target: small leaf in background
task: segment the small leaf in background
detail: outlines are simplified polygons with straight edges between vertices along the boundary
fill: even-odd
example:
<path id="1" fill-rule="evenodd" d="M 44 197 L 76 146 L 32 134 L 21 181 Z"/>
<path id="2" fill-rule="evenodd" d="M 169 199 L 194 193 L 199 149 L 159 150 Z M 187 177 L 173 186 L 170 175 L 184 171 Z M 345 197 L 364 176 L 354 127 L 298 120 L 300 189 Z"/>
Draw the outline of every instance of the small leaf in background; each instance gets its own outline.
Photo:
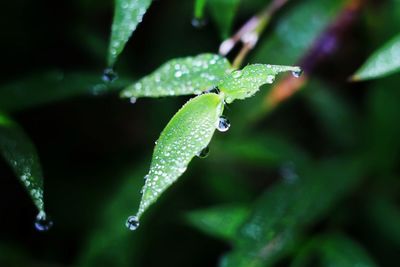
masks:
<path id="1" fill-rule="evenodd" d="M 220 31 L 222 39 L 226 39 L 230 34 L 235 15 L 240 3 L 240 0 L 208 0 L 208 4 L 211 10 L 211 14 L 217 25 Z"/>
<path id="2" fill-rule="evenodd" d="M 189 212 L 187 216 L 188 221 L 195 227 L 211 236 L 229 241 L 230 241 L 234 238 L 236 233 L 240 226 L 244 223 L 247 218 L 249 214 L 249 208 L 244 205 L 222 205 L 201 210 L 197 210 Z"/>
<path id="3" fill-rule="evenodd" d="M 356 266 L 369 267 L 375 267 L 377 266 L 369 256 L 367 252 L 358 244 L 352 240 L 345 236 L 337 234 L 333 235 L 326 236 L 321 244 L 320 243 L 319 249 L 322 255 L 322 266 L 330 267 L 334 267 L 338 266 L 343 267 L 352 267 Z"/>
<path id="4" fill-rule="evenodd" d="M 4 114 L 0 113 L 0 153 L 13 170 L 16 175 L 20 180 L 27 190 L 39 212 L 39 213 L 36 219 L 35 226 L 39 231 L 44 231 L 51 227 L 51 221 L 49 221 L 44 210 L 43 193 L 43 177 L 39 159 L 35 147 L 23 131 L 17 124 Z"/>
<path id="5" fill-rule="evenodd" d="M 159 196 L 181 176 L 185 171 L 192 158 L 199 154 L 203 149 L 207 147 L 219 122 L 219 119 L 223 111 L 223 102 L 219 95 L 212 93 L 208 93 L 196 97 L 188 101 L 174 116 L 165 128 L 156 143 L 149 172 L 145 178 L 145 184 L 143 188 L 141 201 L 137 215 L 129 218 L 127 223 L 133 227 L 127 226 L 133 230 L 137 228 L 137 221 L 148 207 L 157 200 Z"/>
<path id="6" fill-rule="evenodd" d="M 291 251 L 306 227 L 320 219 L 335 204 L 351 191 L 360 180 L 364 171 L 357 160 L 352 159 L 347 162 L 327 162 L 311 165 L 299 172 L 299 177 L 295 183 L 281 183 L 269 189 L 259 200 L 249 220 L 242 226 L 235 239 L 234 249 L 220 262 L 223 267 L 271 266 L 279 259 Z"/>
<path id="7" fill-rule="evenodd" d="M 119 181 L 116 190 L 110 193 L 109 197 L 105 197 L 101 205 L 103 208 L 99 210 L 99 215 L 93 222 L 92 229 L 87 237 L 80 256 L 76 265 L 84 267 L 97 266 L 119 266 L 119 267 L 136 265 L 138 261 L 138 254 L 140 246 L 139 240 L 143 239 L 142 232 L 137 233 L 133 236 L 128 230 L 121 225 L 129 214 L 133 203 L 139 204 L 140 198 L 137 193 L 140 189 L 143 178 L 141 172 L 145 170 L 144 163 L 134 167 L 134 172 L 130 168 L 121 172 L 117 177 Z"/>
<path id="8" fill-rule="evenodd" d="M 253 96 L 259 89 L 261 85 L 267 84 L 271 84 L 274 82 L 276 75 L 282 72 L 286 72 L 290 71 L 296 76 L 300 76 L 302 70 L 298 67 L 286 66 L 258 64 L 253 64 L 247 66 L 241 70 L 237 70 L 231 73 L 227 76 L 218 84 L 218 88 L 225 94 L 226 102 L 230 103 L 237 99 L 244 99 Z"/>
<path id="9" fill-rule="evenodd" d="M 375 52 L 371 55 L 360 69 L 352 76 L 352 80 L 357 81 L 367 80 L 387 76 L 396 72 L 400 71 L 400 35 L 397 35 L 382 47 Z"/>
<path id="10" fill-rule="evenodd" d="M 197 28 L 202 27 L 206 22 L 205 23 L 204 13 L 207 1 L 208 0 L 195 0 L 194 9 L 194 17 L 192 21 L 192 25 Z"/>
<path id="11" fill-rule="evenodd" d="M 65 73 L 61 71 L 49 71 L 47 72 L 38 73 L 19 79 L 19 80 L 8 84 L 0 85 L 0 109 L 7 112 L 17 111 L 36 106 L 51 103 L 62 100 L 81 95 L 96 95 L 114 91 L 124 86 L 129 83 L 121 79 L 109 85 L 104 84 L 101 80 L 101 76 L 97 73 L 81 72 L 77 72 Z"/>
<path id="12" fill-rule="evenodd" d="M 122 97 L 134 98 L 143 97 L 154 97 L 199 94 L 205 90 L 212 89 L 226 74 L 226 73 L 230 68 L 230 63 L 224 58 L 220 56 L 212 54 L 200 54 L 199 56 L 174 59 L 167 62 L 160 67 L 151 74 L 145 77 L 123 90 L 121 94 Z"/>
<path id="13" fill-rule="evenodd" d="M 143 17 L 146 12 L 152 1 L 150 0 L 115 0 L 115 8 L 113 21 L 112 26 L 111 34 L 111 38 L 109 46 L 108 63 L 110 67 L 114 65 L 117 59 L 117 58 L 124 48 L 130 37 L 137 27 L 138 24 L 142 21 Z"/>

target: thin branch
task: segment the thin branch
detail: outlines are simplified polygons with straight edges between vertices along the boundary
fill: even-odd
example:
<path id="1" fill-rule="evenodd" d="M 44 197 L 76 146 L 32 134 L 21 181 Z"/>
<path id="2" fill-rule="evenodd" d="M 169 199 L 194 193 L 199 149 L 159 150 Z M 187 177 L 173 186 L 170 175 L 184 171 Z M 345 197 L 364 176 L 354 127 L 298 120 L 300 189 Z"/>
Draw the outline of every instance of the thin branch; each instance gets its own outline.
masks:
<path id="1" fill-rule="evenodd" d="M 243 62 L 248 53 L 254 48 L 257 43 L 260 36 L 265 29 L 272 16 L 290 0 L 274 0 L 262 11 L 248 20 L 233 36 L 222 42 L 219 49 L 219 53 L 225 57 L 240 41 L 243 44 L 241 49 L 233 61 L 233 68 L 239 68 Z"/>

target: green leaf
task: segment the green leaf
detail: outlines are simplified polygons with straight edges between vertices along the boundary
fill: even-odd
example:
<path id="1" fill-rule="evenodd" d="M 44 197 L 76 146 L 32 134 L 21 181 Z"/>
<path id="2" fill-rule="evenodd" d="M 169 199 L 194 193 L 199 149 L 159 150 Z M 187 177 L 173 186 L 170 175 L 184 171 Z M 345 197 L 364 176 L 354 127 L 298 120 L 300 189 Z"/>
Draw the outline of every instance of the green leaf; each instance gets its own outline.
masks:
<path id="1" fill-rule="evenodd" d="M 115 8 L 113 21 L 111 33 L 111 38 L 109 46 L 108 65 L 111 66 L 115 63 L 117 58 L 124 48 L 130 37 L 137 27 L 138 24 L 142 21 L 143 17 L 151 3 L 151 0 L 115 0 Z"/>
<path id="2" fill-rule="evenodd" d="M 145 169 L 144 164 L 139 164 L 133 168 L 131 167 L 127 170 L 122 166 L 123 171 L 119 174 L 113 175 L 118 178 L 119 183 L 117 187 L 108 197 L 104 197 L 104 201 L 99 206 L 99 213 L 93 221 L 92 230 L 87 237 L 80 256 L 78 260 L 77 266 L 87 267 L 92 266 L 127 266 L 138 265 L 138 261 L 141 245 L 140 240 L 146 238 L 140 235 L 147 233 L 141 231 L 132 236 L 131 232 L 126 229 L 123 224 L 128 216 L 130 215 L 133 203 L 139 204 L 140 199 L 139 195 L 131 192 L 139 192 L 143 179 L 142 174 Z"/>
<path id="3" fill-rule="evenodd" d="M 291 251 L 306 227 L 319 219 L 326 214 L 328 210 L 357 185 L 363 173 L 362 165 L 356 160 L 352 159 L 344 162 L 329 162 L 321 164 L 313 164 L 299 172 L 299 177 L 295 183 L 281 183 L 269 189 L 258 202 L 250 219 L 246 222 L 238 233 L 236 239 L 237 241 L 232 252 L 222 262 L 221 266 L 228 267 L 232 266 L 239 267 L 247 267 L 270 266 L 283 256 Z"/>
<path id="4" fill-rule="evenodd" d="M 173 117 L 161 134 L 156 144 L 154 151 L 149 173 L 147 174 L 142 197 L 137 216 L 137 220 L 149 206 L 157 200 L 159 196 L 181 176 L 185 171 L 192 158 L 208 145 L 218 124 L 221 115 L 223 111 L 223 102 L 219 94 L 207 93 L 196 97 L 187 102 Z"/>
<path id="5" fill-rule="evenodd" d="M 298 67 L 258 64 L 253 64 L 247 66 L 241 70 L 237 70 L 233 72 L 228 75 L 218 84 L 218 88 L 225 94 L 226 102 L 230 103 L 237 99 L 244 99 L 253 96 L 259 89 L 261 85 L 268 84 L 272 84 L 279 73 L 291 71 L 296 75 L 300 75 L 301 69 Z"/>
<path id="6" fill-rule="evenodd" d="M 44 215 L 43 188 L 43 177 L 38 155 L 34 146 L 21 128 L 17 124 L 4 114 L 0 113 L 0 153 L 13 170 L 27 190 L 40 213 Z"/>
<path id="7" fill-rule="evenodd" d="M 247 218 L 249 214 L 249 208 L 243 205 L 222 205 L 200 210 L 193 211 L 187 214 L 187 218 L 192 225 L 202 231 L 212 236 L 226 240 L 231 241 L 234 237 L 236 233 L 240 226 L 244 223 Z"/>
<path id="8" fill-rule="evenodd" d="M 320 246 L 319 248 L 322 254 L 322 258 L 323 266 L 330 267 L 337 267 L 335 266 L 348 267 L 360 266 L 367 267 L 373 267 L 377 266 L 369 256 L 365 250 L 358 244 L 350 239 L 342 235 L 337 234 L 333 235 L 327 236 Z"/>
<path id="9" fill-rule="evenodd" d="M 201 54 L 194 57 L 189 57 L 174 59 L 167 62 L 160 67 L 151 74 L 145 77 L 123 90 L 121 94 L 122 97 L 134 98 L 143 97 L 154 97 L 199 94 L 208 89 L 212 89 L 226 74 L 226 73 L 230 68 L 230 64 L 225 58 L 212 54 Z"/>
<path id="10" fill-rule="evenodd" d="M 211 10 L 211 14 L 217 25 L 220 31 L 222 39 L 226 39 L 229 36 L 236 12 L 240 4 L 240 0 L 209 0 L 208 4 Z"/>
<path id="11" fill-rule="evenodd" d="M 194 11 L 194 15 L 195 19 L 203 19 L 204 15 L 204 11 L 206 6 L 207 0 L 195 0 Z"/>
<path id="12" fill-rule="evenodd" d="M 46 72 L 38 73 L 21 78 L 18 81 L 0 86 L 0 109 L 8 112 L 20 110 L 36 106 L 54 102 L 81 95 L 96 95 L 114 91 L 122 87 L 128 83 L 121 78 L 109 85 L 104 84 L 101 80 L 101 74 L 97 73 L 81 72 L 77 72 L 65 73 L 61 71 L 48 71 Z"/>
<path id="13" fill-rule="evenodd" d="M 352 79 L 355 81 L 368 80 L 386 76 L 400 71 L 400 34 L 392 39 L 382 47 L 375 52 L 371 55 L 360 69 L 353 75 Z"/>

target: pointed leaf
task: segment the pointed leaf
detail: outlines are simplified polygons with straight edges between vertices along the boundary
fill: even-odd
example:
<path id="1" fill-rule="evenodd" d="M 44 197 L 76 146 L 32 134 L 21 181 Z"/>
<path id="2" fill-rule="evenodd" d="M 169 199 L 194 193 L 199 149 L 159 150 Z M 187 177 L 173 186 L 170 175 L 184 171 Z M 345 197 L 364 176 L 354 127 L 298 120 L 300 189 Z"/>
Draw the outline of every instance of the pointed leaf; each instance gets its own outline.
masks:
<path id="1" fill-rule="evenodd" d="M 88 72 L 73 72 L 65 73 L 61 71 L 46 71 L 19 78 L 17 81 L 12 82 L 0 86 L 0 109 L 7 112 L 16 111 L 62 100 L 81 95 L 96 95 L 116 91 L 116 89 L 120 89 L 128 83 L 122 79 L 106 85 L 101 79 L 101 74 Z"/>
<path id="2" fill-rule="evenodd" d="M 168 61 L 151 74 L 143 78 L 136 83 L 128 87 L 122 92 L 121 96 L 130 98 L 133 97 L 156 97 L 167 96 L 184 95 L 199 94 L 205 90 L 213 88 L 226 74 L 226 73 L 230 68 L 230 64 L 225 58 L 212 54 L 201 54 L 197 56 L 175 59 Z"/>
<path id="3" fill-rule="evenodd" d="M 147 174 L 142 197 L 137 216 L 138 219 L 149 206 L 157 200 L 159 196 L 181 176 L 185 171 L 192 158 L 208 145 L 216 128 L 223 110 L 223 103 L 221 97 L 216 94 L 210 93 L 198 96 L 187 102 L 175 115 L 168 124 L 161 134 L 155 147 L 149 173 Z"/>
<path id="4" fill-rule="evenodd" d="M 211 9 L 211 13 L 220 31 L 221 36 L 223 39 L 227 38 L 230 33 L 231 29 L 234 19 L 235 15 L 240 3 L 240 0 L 209 0 L 208 4 Z"/>
<path id="5" fill-rule="evenodd" d="M 151 0 L 115 0 L 115 8 L 110 41 L 108 59 L 108 65 L 110 66 L 114 65 L 115 62 L 120 53 L 121 53 L 130 37 L 137 27 L 138 24 L 142 21 L 143 17 L 151 3 Z"/>
<path id="6" fill-rule="evenodd" d="M 276 75 L 282 72 L 286 72 L 290 71 L 297 75 L 301 75 L 301 69 L 298 67 L 286 66 L 274 65 L 255 64 L 247 66 L 241 70 L 237 70 L 233 72 L 228 75 L 219 83 L 218 87 L 225 95 L 227 103 L 230 103 L 237 99 L 244 99 L 252 96 L 259 90 L 260 86 L 266 84 L 270 84 L 274 82 Z"/>
<path id="7" fill-rule="evenodd" d="M 212 236 L 230 241 L 233 239 L 236 233 L 240 226 L 244 223 L 247 218 L 249 214 L 249 208 L 244 205 L 223 205 L 195 211 L 190 212 L 187 216 L 188 219 L 191 224 L 200 230 Z"/>
<path id="8" fill-rule="evenodd" d="M 4 114 L 0 113 L 0 153 L 11 167 L 27 190 L 38 210 L 44 214 L 43 191 L 43 176 L 38 156 L 34 146 L 24 132 L 17 124 Z"/>
<path id="9" fill-rule="evenodd" d="M 362 247 L 354 241 L 350 239 L 345 236 L 337 234 L 333 235 L 333 234 L 326 237 L 324 241 L 320 245 L 320 249 L 322 254 L 322 258 L 323 266 L 332 267 L 338 266 L 345 267 L 361 266 L 366 267 L 373 267 L 377 266 Z"/>
<path id="10" fill-rule="evenodd" d="M 195 0 L 194 11 L 194 18 L 200 20 L 198 19 L 203 19 L 204 15 L 204 11 L 206 6 L 207 0 Z"/>
<path id="11" fill-rule="evenodd" d="M 367 80 L 387 76 L 393 73 L 400 71 L 400 34 L 399 34 L 371 55 L 360 69 L 353 75 L 352 79 L 356 81 Z"/>

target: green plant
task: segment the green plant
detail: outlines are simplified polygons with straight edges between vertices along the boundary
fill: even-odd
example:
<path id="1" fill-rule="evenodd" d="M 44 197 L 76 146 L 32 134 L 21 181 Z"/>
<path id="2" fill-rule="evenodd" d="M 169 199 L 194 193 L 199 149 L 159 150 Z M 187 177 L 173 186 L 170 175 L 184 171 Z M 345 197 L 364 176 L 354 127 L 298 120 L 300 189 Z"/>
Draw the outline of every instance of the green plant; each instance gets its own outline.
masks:
<path id="1" fill-rule="evenodd" d="M 86 0 L 66 3 L 63 12 L 69 16 L 71 25 L 38 35 L 32 28 L 43 29 L 39 23 L 46 17 L 37 15 L 37 24 L 29 24 L 30 16 L 20 19 L 28 29 L 26 35 L 16 34 L 21 24 L 13 17 L 4 16 L 11 33 L 1 45 L 7 66 L 0 89 L 0 153 L 8 167 L 0 165 L 0 173 L 7 179 L 10 170 L 19 179 L 38 211 L 34 225 L 37 231 L 45 232 L 53 226 L 46 210 L 51 211 L 59 228 L 42 235 L 43 245 L 35 233 L 14 230 L 28 223 L 19 216 L 31 216 L 21 205 L 26 202 L 16 189 L 4 189 L 0 209 L 7 218 L 1 222 L 0 266 L 40 265 L 51 261 L 82 266 L 209 266 L 218 263 L 221 267 L 302 266 L 395 266 L 400 237 L 399 222 L 398 168 L 400 145 L 398 72 L 400 68 L 398 28 L 400 4 L 395 0 L 375 1 L 351 0 L 335 1 L 235 0 L 158 1 L 144 0 L 116 0 L 109 43 L 105 42 L 104 12 L 111 11 L 108 1 Z M 63 51 L 70 51 L 61 62 L 51 53 L 52 41 L 68 39 Z M 72 248 L 73 254 L 66 259 L 57 246 L 50 246 L 51 238 Z M 25 37 L 38 41 L 24 47 L 29 53 L 16 44 L 26 43 Z M 33 55 L 47 48 L 37 66 Z M 9 14 L 16 14 L 19 1 L 10 4 Z M 152 153 L 149 169 L 150 146 L 162 128 Z M 86 24 L 90 15 L 97 13 L 94 25 Z M 217 49 L 217 37 L 221 40 L 217 53 L 203 52 Z M 169 189 L 182 176 L 188 177 Z M 18 62 L 27 62 L 23 72 Z M 185 27 L 190 23 L 200 31 Z M 57 70 L 53 66 L 61 66 L 68 71 Z M 61 35 L 50 39 L 50 32 Z M 39 5 L 32 14 L 44 9 Z"/>

